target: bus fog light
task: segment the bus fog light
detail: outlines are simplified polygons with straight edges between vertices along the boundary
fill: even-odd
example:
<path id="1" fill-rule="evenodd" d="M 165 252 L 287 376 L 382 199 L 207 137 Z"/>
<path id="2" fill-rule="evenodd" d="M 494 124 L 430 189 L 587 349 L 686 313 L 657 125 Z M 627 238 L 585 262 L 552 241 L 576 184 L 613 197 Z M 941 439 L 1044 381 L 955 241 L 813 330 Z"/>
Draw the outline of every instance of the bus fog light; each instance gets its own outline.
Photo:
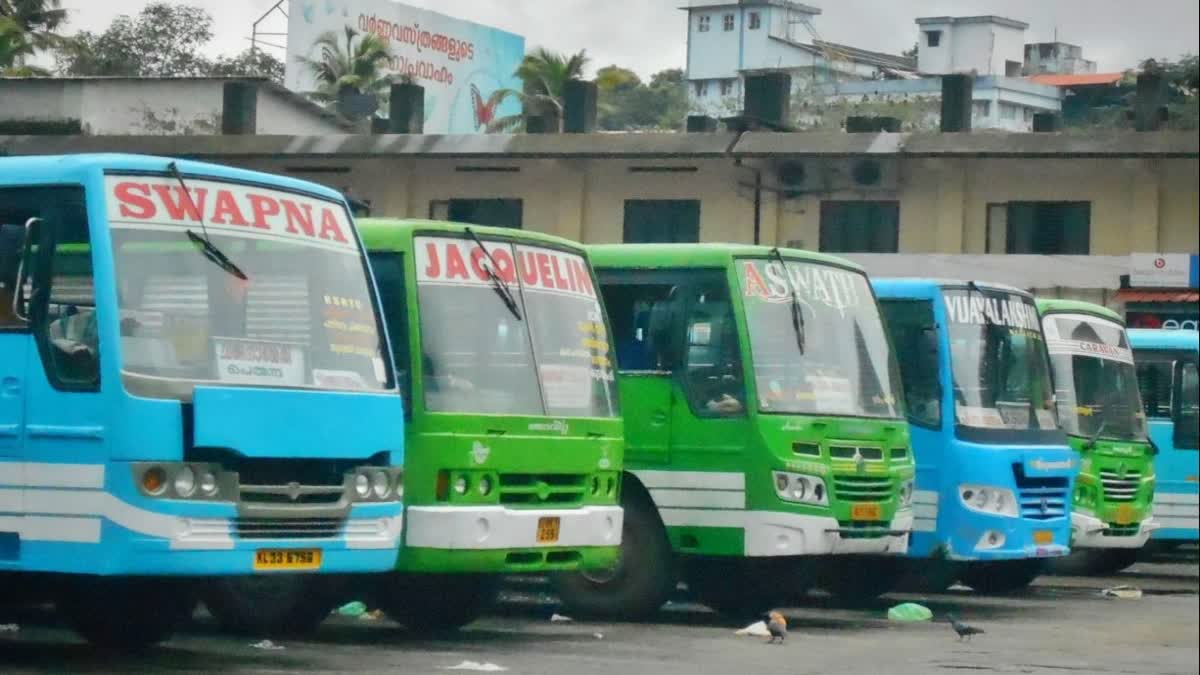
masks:
<path id="1" fill-rule="evenodd" d="M 174 491 L 179 497 L 186 498 L 190 497 L 195 493 L 196 487 L 196 478 L 194 470 L 185 465 L 179 468 L 175 475 L 173 483 Z"/>
<path id="2" fill-rule="evenodd" d="M 166 472 L 161 466 L 153 466 L 143 472 L 141 479 L 141 484 L 146 493 L 155 496 L 161 495 L 165 491 L 167 483 Z"/>
<path id="3" fill-rule="evenodd" d="M 987 530 L 979 539 L 975 547 L 978 550 L 982 550 L 993 549 L 1001 547 L 1005 544 L 1006 540 L 1005 534 L 1001 532 L 993 530 Z"/>
<path id="4" fill-rule="evenodd" d="M 200 474 L 198 483 L 200 492 L 206 496 L 215 496 L 218 490 L 218 486 L 216 477 L 214 473 L 206 470 Z"/>
<path id="5" fill-rule="evenodd" d="M 365 498 L 369 496 L 371 489 L 371 482 L 369 478 L 366 474 L 360 473 L 355 475 L 354 482 L 354 491 L 359 498 Z"/>
<path id="6" fill-rule="evenodd" d="M 370 477 L 371 491 L 375 497 L 381 499 L 387 496 L 390 492 L 390 482 L 387 475 L 384 471 L 374 471 Z"/>
<path id="7" fill-rule="evenodd" d="M 455 493 L 459 495 L 465 495 L 468 489 L 468 482 L 466 477 L 459 475 L 454 481 L 453 488 Z"/>

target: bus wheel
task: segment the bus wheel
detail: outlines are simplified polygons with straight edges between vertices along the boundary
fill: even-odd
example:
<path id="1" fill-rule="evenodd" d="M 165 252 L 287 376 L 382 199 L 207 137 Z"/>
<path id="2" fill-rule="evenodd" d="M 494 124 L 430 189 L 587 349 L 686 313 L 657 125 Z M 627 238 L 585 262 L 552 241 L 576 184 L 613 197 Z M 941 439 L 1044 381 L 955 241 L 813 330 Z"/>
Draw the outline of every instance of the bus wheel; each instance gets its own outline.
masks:
<path id="1" fill-rule="evenodd" d="M 1017 592 L 1029 586 L 1045 569 L 1045 562 L 1041 559 L 1028 559 L 1024 560 L 973 562 L 966 564 L 961 580 L 977 592 L 985 594 L 1005 594 Z"/>
<path id="2" fill-rule="evenodd" d="M 566 608 L 572 613 L 593 618 L 641 620 L 648 618 L 659 610 L 674 590 L 677 582 L 672 551 L 663 526 L 648 497 L 629 489 L 621 500 L 624 511 L 622 538 L 618 562 L 613 569 L 598 573 L 580 572 L 556 574 L 553 578 L 556 589 Z"/>
<path id="3" fill-rule="evenodd" d="M 818 575 L 818 586 L 828 592 L 835 603 L 850 606 L 859 606 L 871 603 L 882 595 L 896 589 L 904 572 L 900 556 L 883 556 L 855 555 L 853 556 L 835 556 L 822 561 Z"/>
<path id="4" fill-rule="evenodd" d="M 314 632 L 342 598 L 340 581 L 331 576 L 303 575 L 272 575 L 221 577 L 208 580 L 201 591 L 202 599 L 207 608 L 223 631 L 246 636 L 306 635 Z"/>
<path id="5" fill-rule="evenodd" d="M 475 621 L 494 603 L 497 595 L 499 578 L 495 575 L 457 574 L 418 574 L 388 573 L 378 578 L 374 590 L 374 598 L 379 607 L 392 619 L 404 625 L 411 631 L 423 633 L 437 633 L 457 630 Z"/>
<path id="6" fill-rule="evenodd" d="M 812 584 L 810 567 L 795 558 L 689 558 L 684 565 L 684 575 L 691 595 L 715 611 L 736 619 L 756 619 L 769 610 L 798 604 Z"/>
<path id="7" fill-rule="evenodd" d="M 104 578 L 72 581 L 62 589 L 56 604 L 70 626 L 90 643 L 101 647 L 125 651 L 139 650 L 165 641 L 190 618 L 196 603 L 192 585 L 182 580 L 124 577 Z"/>

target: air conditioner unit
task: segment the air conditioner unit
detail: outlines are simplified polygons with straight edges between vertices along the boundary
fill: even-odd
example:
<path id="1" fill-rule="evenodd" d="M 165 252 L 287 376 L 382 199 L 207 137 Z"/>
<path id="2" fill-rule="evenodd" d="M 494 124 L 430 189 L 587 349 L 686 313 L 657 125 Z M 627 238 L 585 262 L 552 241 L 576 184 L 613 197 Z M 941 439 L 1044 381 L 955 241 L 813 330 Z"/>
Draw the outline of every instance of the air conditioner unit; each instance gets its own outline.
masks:
<path id="1" fill-rule="evenodd" d="M 796 198 L 802 195 L 816 193 L 894 191 L 898 189 L 898 164 L 893 159 L 879 159 L 867 157 L 794 160 L 790 159 L 778 162 L 775 166 L 774 176 L 777 189 L 785 198 Z"/>

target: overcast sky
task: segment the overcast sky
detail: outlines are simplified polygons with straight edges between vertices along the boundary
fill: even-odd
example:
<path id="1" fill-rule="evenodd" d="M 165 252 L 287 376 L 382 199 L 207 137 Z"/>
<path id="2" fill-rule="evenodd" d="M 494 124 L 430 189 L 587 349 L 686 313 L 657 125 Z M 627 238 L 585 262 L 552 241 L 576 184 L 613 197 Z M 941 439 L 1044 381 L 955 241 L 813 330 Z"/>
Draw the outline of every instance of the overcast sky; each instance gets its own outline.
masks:
<path id="1" fill-rule="evenodd" d="M 1200 51 L 1200 8 L 1196 0 L 1149 0 L 1144 4 L 1122 0 L 806 0 L 825 11 L 814 23 L 824 39 L 866 49 L 898 53 L 916 42 L 915 16 L 996 14 L 1028 22 L 1027 41 L 1048 41 L 1054 38 L 1084 46 L 1084 57 L 1098 61 L 1101 71 L 1120 71 L 1147 57 L 1172 57 Z M 527 47 L 544 46 L 560 51 L 588 50 L 594 68 L 613 63 L 632 68 L 644 76 L 662 69 L 684 66 L 686 34 L 685 12 L 678 10 L 687 0 L 408 0 L 408 4 L 499 27 L 526 36 Z M 167 0 L 206 8 L 216 18 L 212 53 L 235 53 L 248 46 L 252 22 L 278 0 Z M 62 5 L 71 11 L 71 29 L 103 30 L 119 13 L 136 14 L 148 0 L 64 0 Z M 264 25 L 264 31 L 283 31 L 287 24 L 281 17 Z"/>

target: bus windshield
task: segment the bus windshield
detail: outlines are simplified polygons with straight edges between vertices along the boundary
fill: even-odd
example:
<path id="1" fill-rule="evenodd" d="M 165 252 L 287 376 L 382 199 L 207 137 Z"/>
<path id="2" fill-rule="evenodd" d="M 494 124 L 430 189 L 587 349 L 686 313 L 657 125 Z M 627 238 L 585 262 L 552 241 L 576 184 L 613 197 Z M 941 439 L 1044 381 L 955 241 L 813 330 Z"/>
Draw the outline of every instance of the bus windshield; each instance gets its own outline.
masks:
<path id="1" fill-rule="evenodd" d="M 1052 315 L 1043 323 L 1056 386 L 1059 422 L 1063 430 L 1072 435 L 1128 441 L 1145 441 L 1147 437 L 1146 417 L 1141 404 L 1133 358 L 1123 328 L 1115 323 L 1091 317 Z"/>
<path id="2" fill-rule="evenodd" d="M 1052 389 L 1043 336 L 1036 307 L 1028 296 L 992 289 L 947 290 L 944 297 L 948 321 L 956 421 L 959 426 L 978 429 L 1051 431 L 1057 429 Z"/>
<path id="3" fill-rule="evenodd" d="M 788 260 L 786 274 L 780 260 L 745 259 L 738 261 L 738 274 L 745 305 L 759 410 L 766 413 L 812 414 L 894 418 L 903 414 L 897 397 L 898 371 L 885 334 L 878 306 L 864 274 L 820 263 Z"/>
<path id="4" fill-rule="evenodd" d="M 378 316 L 367 279 L 366 268 L 345 207 L 337 202 L 263 187 L 204 180 L 187 181 L 187 194 L 177 180 L 156 177 L 108 176 L 107 186 L 116 272 L 124 380 L 131 393 L 151 397 L 187 399 L 196 383 L 377 391 L 391 386 L 383 358 Z M 217 264 L 208 253 L 216 248 L 233 266 Z"/>
<path id="5" fill-rule="evenodd" d="M 618 410 L 609 335 L 589 265 L 581 255 L 551 248 L 486 240 L 487 253 L 473 240 L 447 237 L 416 237 L 414 241 L 421 334 L 424 401 L 428 411 L 572 417 L 615 417 Z"/>

